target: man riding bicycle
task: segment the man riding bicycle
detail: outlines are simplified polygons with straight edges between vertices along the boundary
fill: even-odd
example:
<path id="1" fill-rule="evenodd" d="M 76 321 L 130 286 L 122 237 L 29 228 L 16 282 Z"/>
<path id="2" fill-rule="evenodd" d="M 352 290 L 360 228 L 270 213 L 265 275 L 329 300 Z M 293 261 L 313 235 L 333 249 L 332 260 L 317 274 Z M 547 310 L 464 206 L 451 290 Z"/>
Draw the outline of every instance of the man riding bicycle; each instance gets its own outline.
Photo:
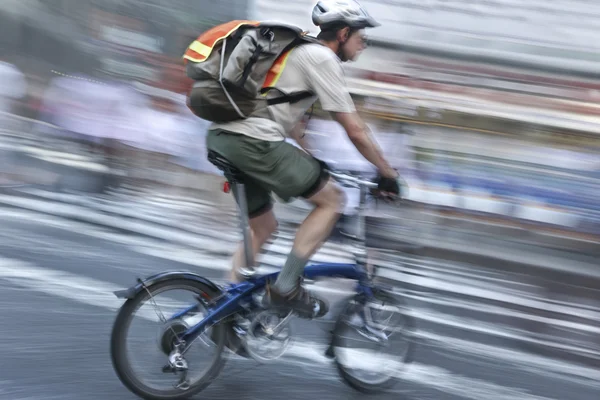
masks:
<path id="1" fill-rule="evenodd" d="M 313 7 L 312 20 L 320 29 L 317 43 L 306 44 L 293 49 L 277 82 L 277 87 L 286 92 L 309 91 L 314 95 L 297 102 L 271 105 L 266 112 L 258 112 L 242 120 L 212 124 L 207 137 L 207 148 L 223 156 L 244 173 L 248 178 L 245 183 L 252 242 L 253 260 L 278 227 L 272 208 L 271 192 L 286 201 L 296 197 L 303 197 L 315 206 L 299 228 L 290 253 L 276 281 L 267 287 L 266 301 L 269 305 L 287 307 L 308 318 L 322 317 L 327 311 L 327 305 L 301 287 L 301 276 L 308 261 L 329 236 L 343 208 L 343 192 L 331 181 L 323 163 L 311 156 L 302 141 L 302 119 L 308 109 L 319 99 L 323 110 L 330 112 L 333 118 L 342 125 L 351 141 L 360 153 L 379 170 L 378 185 L 381 192 L 399 194 L 398 174 L 383 157 L 380 150 L 369 134 L 368 129 L 357 113 L 346 84 L 341 62 L 354 61 L 366 47 L 364 29 L 379 26 L 359 3 L 351 0 L 321 0 Z M 244 248 L 243 243 L 235 252 L 232 263 L 232 280 L 243 280 Z M 288 137 L 295 139 L 305 152 L 284 141 Z"/>

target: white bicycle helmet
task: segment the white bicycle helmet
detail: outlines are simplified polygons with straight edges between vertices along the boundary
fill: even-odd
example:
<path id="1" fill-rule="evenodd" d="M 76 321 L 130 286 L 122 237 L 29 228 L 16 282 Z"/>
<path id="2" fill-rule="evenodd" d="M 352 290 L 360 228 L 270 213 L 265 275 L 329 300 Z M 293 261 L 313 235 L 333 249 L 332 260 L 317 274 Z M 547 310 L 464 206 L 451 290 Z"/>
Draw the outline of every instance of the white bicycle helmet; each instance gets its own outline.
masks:
<path id="1" fill-rule="evenodd" d="M 359 3 L 353 0 L 321 0 L 313 7 L 312 18 L 313 23 L 323 29 L 330 25 L 335 25 L 340 24 L 359 29 L 376 27 L 381 25 L 375 21 Z"/>

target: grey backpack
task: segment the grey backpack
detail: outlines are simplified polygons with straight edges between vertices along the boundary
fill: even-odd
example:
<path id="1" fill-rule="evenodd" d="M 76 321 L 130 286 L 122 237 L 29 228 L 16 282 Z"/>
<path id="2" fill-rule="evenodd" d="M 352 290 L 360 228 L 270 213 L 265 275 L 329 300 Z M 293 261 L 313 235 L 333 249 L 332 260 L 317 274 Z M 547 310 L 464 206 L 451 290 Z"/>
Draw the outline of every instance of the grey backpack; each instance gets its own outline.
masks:
<path id="1" fill-rule="evenodd" d="M 290 52 L 294 47 L 306 43 L 319 43 L 316 39 L 308 36 L 299 28 L 283 24 L 237 20 L 217 26 L 200 35 L 188 48 L 184 56 L 187 76 L 195 81 L 187 99 L 188 107 L 199 117 L 209 121 L 221 123 L 244 119 L 260 108 L 265 108 L 270 105 L 297 102 L 313 95 L 309 91 L 285 93 L 279 90 L 280 95 L 267 97 L 267 93 L 272 90 L 282 72 Z"/>

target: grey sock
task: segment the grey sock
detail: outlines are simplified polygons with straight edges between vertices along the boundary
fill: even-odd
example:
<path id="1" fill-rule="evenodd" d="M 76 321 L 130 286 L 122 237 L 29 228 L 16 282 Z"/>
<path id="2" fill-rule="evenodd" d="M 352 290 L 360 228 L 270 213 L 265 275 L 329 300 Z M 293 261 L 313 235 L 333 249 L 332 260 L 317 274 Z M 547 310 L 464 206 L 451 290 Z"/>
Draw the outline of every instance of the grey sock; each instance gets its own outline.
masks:
<path id="1" fill-rule="evenodd" d="M 274 287 L 278 292 L 283 294 L 291 292 L 296 286 L 299 278 L 303 273 L 304 268 L 309 260 L 297 256 L 293 249 L 292 249 L 281 272 L 278 277 L 274 285 Z"/>

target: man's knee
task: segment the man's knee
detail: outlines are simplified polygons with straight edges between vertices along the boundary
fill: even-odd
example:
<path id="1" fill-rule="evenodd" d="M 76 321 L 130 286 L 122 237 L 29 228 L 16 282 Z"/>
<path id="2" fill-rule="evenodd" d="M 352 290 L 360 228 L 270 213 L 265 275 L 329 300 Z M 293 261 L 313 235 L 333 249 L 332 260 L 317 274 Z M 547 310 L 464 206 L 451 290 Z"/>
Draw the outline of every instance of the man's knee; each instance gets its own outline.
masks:
<path id="1" fill-rule="evenodd" d="M 333 206 L 339 214 L 343 213 L 344 208 L 347 200 L 345 192 L 340 188 L 337 185 L 333 185 L 334 190 L 333 191 L 335 194 L 333 199 Z"/>
<path id="2" fill-rule="evenodd" d="M 346 203 L 346 197 L 344 192 L 337 185 L 330 181 L 316 194 L 312 197 L 309 200 L 317 206 L 330 209 L 338 214 L 342 213 Z"/>

